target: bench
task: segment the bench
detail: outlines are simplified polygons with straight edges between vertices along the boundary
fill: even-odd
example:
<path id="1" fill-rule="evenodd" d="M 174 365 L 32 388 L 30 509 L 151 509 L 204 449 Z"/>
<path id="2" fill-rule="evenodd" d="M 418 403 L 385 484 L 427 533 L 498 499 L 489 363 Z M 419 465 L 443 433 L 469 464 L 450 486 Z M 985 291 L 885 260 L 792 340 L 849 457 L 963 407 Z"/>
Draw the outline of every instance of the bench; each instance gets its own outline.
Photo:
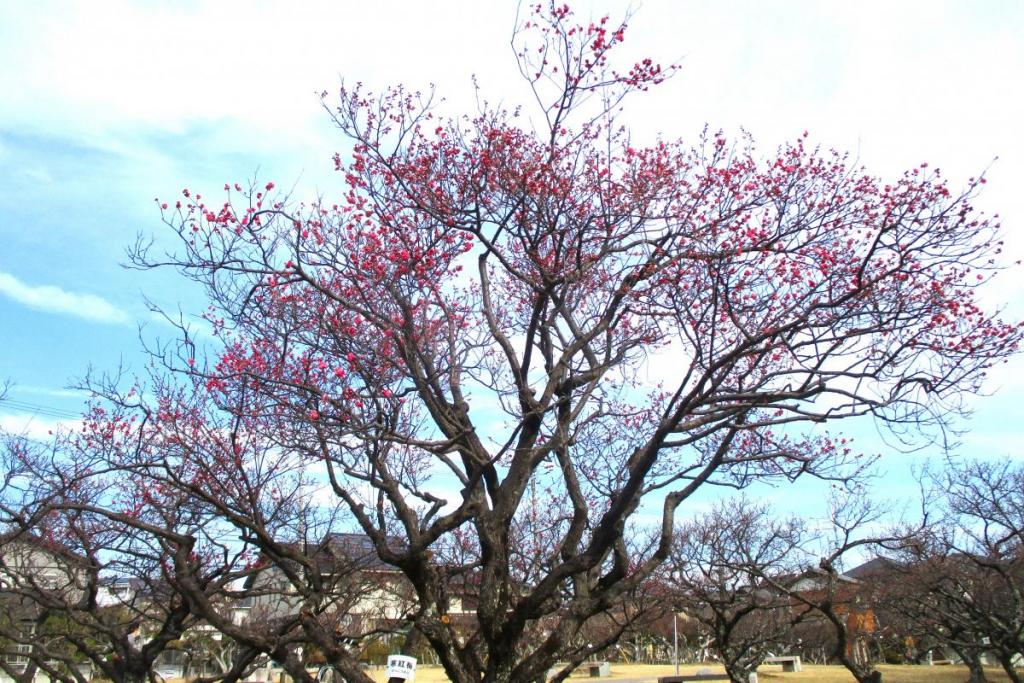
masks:
<path id="1" fill-rule="evenodd" d="M 768 657 L 763 660 L 762 664 L 781 664 L 783 672 L 798 672 L 802 671 L 801 657 L 793 655 L 795 656 L 778 656 Z"/>
<path id="2" fill-rule="evenodd" d="M 605 677 L 610 676 L 610 663 L 606 661 L 601 662 L 585 662 L 579 665 L 580 668 L 586 668 L 590 677 Z M 552 666 L 546 673 L 545 680 L 550 680 L 569 664 L 561 662 Z"/>

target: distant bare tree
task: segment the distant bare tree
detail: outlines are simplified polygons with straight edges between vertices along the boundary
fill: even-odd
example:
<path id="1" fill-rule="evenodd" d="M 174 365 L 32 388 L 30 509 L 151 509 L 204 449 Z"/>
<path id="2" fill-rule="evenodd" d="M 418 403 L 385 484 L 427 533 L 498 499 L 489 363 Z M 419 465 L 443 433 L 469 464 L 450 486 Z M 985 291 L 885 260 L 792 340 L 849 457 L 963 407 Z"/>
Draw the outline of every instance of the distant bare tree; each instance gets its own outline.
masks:
<path id="1" fill-rule="evenodd" d="M 1012 682 L 1024 680 L 1014 663 L 1024 649 L 1024 467 L 1010 462 L 977 461 L 951 462 L 944 469 L 927 471 L 923 479 L 934 521 L 915 543 L 907 546 L 901 556 L 904 568 L 891 600 L 908 614 L 917 628 L 956 652 L 971 669 L 972 682 L 985 680 L 980 660 L 985 652 L 994 654 Z"/>
<path id="2" fill-rule="evenodd" d="M 842 574 L 841 565 L 856 551 L 894 550 L 906 546 L 911 532 L 903 529 L 883 529 L 884 509 L 871 500 L 866 491 L 859 487 L 852 487 L 834 495 L 830 502 L 830 531 L 827 538 L 820 539 L 820 545 L 824 550 L 816 566 L 806 571 L 800 581 L 785 581 L 766 573 L 761 574 L 766 583 L 789 596 L 797 608 L 809 615 L 816 614 L 831 626 L 834 635 L 832 657 L 844 665 L 859 683 L 881 683 L 882 675 L 872 660 L 869 645 L 877 626 L 868 585 Z"/>
<path id="3" fill-rule="evenodd" d="M 93 415 L 86 420 L 85 435 L 57 435 L 51 444 L 42 444 L 9 437 L 0 456 L 6 476 L 0 495 L 0 514 L 5 531 L 0 551 L 0 571 L 5 576 L 4 598 L 34 622 L 31 647 L 22 647 L 21 661 L 62 683 L 83 683 L 89 679 L 88 666 L 115 683 L 138 683 L 152 679 L 154 663 L 198 620 L 182 585 L 187 581 L 206 595 L 220 594 L 225 584 L 224 560 L 232 552 L 189 504 L 167 491 L 140 486 L 130 472 L 110 467 L 109 448 L 123 438 L 124 432 L 110 431 Z M 8 619 L 8 639 L 27 624 Z M 113 592 L 111 581 L 119 578 L 125 592 Z"/>
<path id="4" fill-rule="evenodd" d="M 792 574 L 800 555 L 803 530 L 797 521 L 774 521 L 767 508 L 755 506 L 744 498 L 719 504 L 712 512 L 678 528 L 666 574 L 679 606 L 703 625 L 713 638 L 712 646 L 719 655 L 731 680 L 737 683 L 745 683 L 770 651 L 778 649 L 803 613 L 793 610 L 787 594 L 766 584 L 762 577 Z"/>
<path id="5" fill-rule="evenodd" d="M 194 573 L 179 577 L 177 585 L 195 617 L 234 642 L 241 657 L 226 677 L 237 677 L 251 659 L 263 654 L 277 663 L 296 681 L 312 682 L 304 661 L 312 651 L 352 681 L 366 678 L 359 660 L 364 648 L 376 639 L 407 631 L 416 611 L 410 584 L 395 567 L 380 559 L 373 539 L 362 533 L 348 533 L 355 523 L 341 514 L 338 505 L 317 505 L 318 488 L 331 487 L 326 471 L 288 445 L 289 431 L 284 424 L 272 440 L 253 427 L 252 414 L 273 414 L 266 396 L 243 394 L 219 401 L 199 387 L 181 388 L 165 384 L 159 375 L 152 375 L 150 385 L 120 392 L 116 381 L 95 380 L 90 388 L 104 397 L 104 415 L 86 435 L 93 441 L 115 425 L 132 424 L 129 435 L 106 447 L 106 466 L 128 474 L 139 491 L 157 491 L 178 500 L 200 520 L 204 534 L 216 533 L 221 540 L 222 590 L 212 594 Z M 393 538 L 386 541 L 398 553 L 401 542 Z M 158 397 L 149 403 L 142 395 Z"/>
<path id="6" fill-rule="evenodd" d="M 989 648 L 985 644 L 986 637 L 974 615 L 961 604 L 967 585 L 973 584 L 973 567 L 962 558 L 948 556 L 944 545 L 937 545 L 925 536 L 920 542 L 907 548 L 901 555 L 901 565 L 891 571 L 881 595 L 891 610 L 903 615 L 907 623 L 907 633 L 916 639 L 953 651 L 968 666 L 970 683 L 982 683 L 987 680 L 982 664 L 983 655 Z"/>
<path id="7" fill-rule="evenodd" d="M 947 493 L 946 499 L 951 519 L 956 525 L 957 533 L 947 534 L 946 541 L 951 551 L 961 555 L 974 566 L 984 590 L 973 594 L 972 611 L 978 614 L 993 651 L 1009 677 L 1016 683 L 1024 679 L 1013 663 L 1024 651 L 1024 465 L 1010 461 L 973 461 L 958 467 L 947 467 L 939 484 Z"/>

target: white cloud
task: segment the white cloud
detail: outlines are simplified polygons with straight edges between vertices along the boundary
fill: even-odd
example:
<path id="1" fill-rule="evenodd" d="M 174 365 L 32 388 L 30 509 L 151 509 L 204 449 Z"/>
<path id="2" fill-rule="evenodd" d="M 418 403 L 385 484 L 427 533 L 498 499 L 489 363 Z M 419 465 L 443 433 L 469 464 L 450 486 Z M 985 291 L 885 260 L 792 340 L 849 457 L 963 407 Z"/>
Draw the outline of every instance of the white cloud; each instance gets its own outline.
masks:
<path id="1" fill-rule="evenodd" d="M 7 273 L 0 272 L 0 293 L 21 304 L 39 310 L 73 316 L 96 322 L 122 324 L 130 322 L 131 318 L 127 313 L 97 295 L 71 292 L 52 285 L 30 285 Z"/>
<path id="2" fill-rule="evenodd" d="M 513 6 L 498 12 L 489 36 L 462 30 L 460 43 L 437 39 L 436 32 L 446 26 L 453 33 L 467 22 L 482 22 L 497 13 L 482 5 L 464 0 L 456 6 L 403 5 L 404 21 L 394 21 L 395 7 L 317 1 L 299 6 L 289 3 L 202 2 L 150 5 L 115 0 L 103 3 L 74 1 L 55 7 L 4 7 L 6 30 L 0 27 L 0 62 L 19 63 L 19 68 L 0 69 L 0 87 L 6 95 L 0 106 L 0 121 L 21 129 L 46 132 L 58 130 L 102 147 L 120 147 L 133 130 L 146 129 L 186 135 L 196 123 L 223 125 L 227 131 L 223 144 L 292 149 L 321 142 L 328 127 L 315 93 L 335 89 L 342 74 L 381 86 L 403 79 L 422 87 L 453 72 L 464 81 L 469 71 L 466 54 L 483 55 L 496 36 L 507 37 Z"/>
<path id="3" fill-rule="evenodd" d="M 32 385 L 17 385 L 10 388 L 16 393 L 40 395 L 57 398 L 61 398 L 84 399 L 90 396 L 88 392 L 76 389 L 60 388 L 55 388 L 46 386 Z"/>
<path id="4" fill-rule="evenodd" d="M 81 421 L 77 419 L 58 419 L 23 413 L 0 414 L 0 432 L 24 437 L 36 441 L 48 441 L 55 433 L 74 431 L 81 427 Z"/>

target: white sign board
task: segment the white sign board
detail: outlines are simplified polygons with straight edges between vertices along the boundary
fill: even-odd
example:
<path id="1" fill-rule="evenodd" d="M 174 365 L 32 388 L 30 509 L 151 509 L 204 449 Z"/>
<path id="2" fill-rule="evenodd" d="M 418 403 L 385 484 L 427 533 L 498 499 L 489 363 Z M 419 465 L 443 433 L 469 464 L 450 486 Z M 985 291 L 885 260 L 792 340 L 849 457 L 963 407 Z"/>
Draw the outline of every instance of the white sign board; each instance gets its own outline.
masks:
<path id="1" fill-rule="evenodd" d="M 387 671 L 386 673 L 388 678 L 397 678 L 410 681 L 414 679 L 417 658 L 400 655 L 389 655 L 387 662 Z"/>

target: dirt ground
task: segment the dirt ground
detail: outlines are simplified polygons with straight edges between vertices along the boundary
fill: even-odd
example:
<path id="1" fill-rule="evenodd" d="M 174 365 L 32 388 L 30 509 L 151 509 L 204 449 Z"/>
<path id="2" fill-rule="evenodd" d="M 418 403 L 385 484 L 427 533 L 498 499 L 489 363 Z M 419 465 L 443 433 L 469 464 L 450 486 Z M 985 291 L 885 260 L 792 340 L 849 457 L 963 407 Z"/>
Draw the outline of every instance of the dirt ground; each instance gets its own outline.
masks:
<path id="1" fill-rule="evenodd" d="M 967 679 L 966 667 L 954 666 L 911 666 L 883 665 L 878 668 L 883 674 L 883 683 L 961 683 Z M 806 665 L 800 673 L 782 673 L 779 666 L 766 665 L 759 668 L 759 680 L 769 682 L 799 681 L 821 683 L 849 683 L 855 680 L 843 667 Z M 673 665 L 620 665 L 612 664 L 610 677 L 596 680 L 609 681 L 640 681 L 656 683 L 657 677 L 674 674 Z M 415 683 L 446 683 L 448 679 L 439 667 L 420 666 L 416 672 Z M 705 665 L 680 665 L 680 674 L 694 674 L 699 669 L 710 669 L 714 671 L 723 671 L 720 667 Z M 990 682 L 995 683 L 1009 682 L 1008 677 L 999 669 L 988 669 L 986 673 Z M 577 672 L 570 680 L 589 679 L 585 672 Z M 384 671 L 375 672 L 375 680 L 385 683 Z"/>

